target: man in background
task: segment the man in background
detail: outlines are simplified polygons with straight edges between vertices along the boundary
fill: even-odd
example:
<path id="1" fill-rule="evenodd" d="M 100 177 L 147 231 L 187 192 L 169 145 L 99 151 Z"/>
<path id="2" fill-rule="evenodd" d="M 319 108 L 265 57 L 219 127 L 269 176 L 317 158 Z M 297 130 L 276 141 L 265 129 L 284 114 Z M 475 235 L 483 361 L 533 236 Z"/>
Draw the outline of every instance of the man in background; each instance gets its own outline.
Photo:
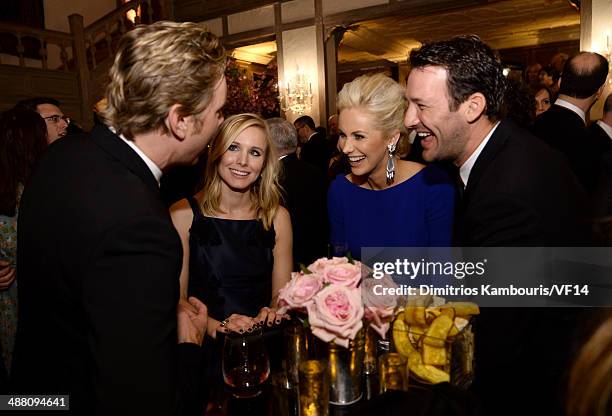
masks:
<path id="1" fill-rule="evenodd" d="M 299 270 L 299 264 L 308 265 L 318 258 L 327 256 L 328 222 L 326 205 L 327 189 L 326 177 L 315 167 L 297 158 L 296 152 L 298 139 L 296 129 L 287 121 L 281 118 L 273 118 L 266 121 L 270 129 L 271 136 L 279 154 L 282 166 L 279 182 L 282 188 L 284 204 L 290 213 L 293 232 L 293 248 L 294 270 Z"/>
<path id="2" fill-rule="evenodd" d="M 320 169 L 321 172 L 325 174 L 328 169 L 330 159 L 334 149 L 330 143 L 326 139 L 325 135 L 316 131 L 316 127 L 314 121 L 310 116 L 304 115 L 294 121 L 294 126 L 297 132 L 301 148 L 299 156 L 300 160 L 311 164 Z"/>
<path id="3" fill-rule="evenodd" d="M 17 105 L 17 107 L 22 107 L 39 113 L 45 121 L 47 128 L 47 134 L 48 142 L 51 143 L 63 136 L 66 135 L 68 127 L 70 123 L 70 118 L 64 115 L 60 107 L 60 102 L 55 99 L 47 97 L 36 97 L 20 101 Z"/>

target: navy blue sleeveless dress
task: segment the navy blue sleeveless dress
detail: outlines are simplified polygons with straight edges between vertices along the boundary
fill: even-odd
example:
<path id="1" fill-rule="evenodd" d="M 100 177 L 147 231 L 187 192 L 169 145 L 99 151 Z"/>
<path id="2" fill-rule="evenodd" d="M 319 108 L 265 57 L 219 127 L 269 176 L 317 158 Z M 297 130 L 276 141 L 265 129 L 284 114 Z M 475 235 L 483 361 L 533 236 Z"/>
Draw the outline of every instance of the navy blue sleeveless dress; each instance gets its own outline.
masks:
<path id="1" fill-rule="evenodd" d="M 256 316 L 261 308 L 270 304 L 272 287 L 273 251 L 275 243 L 275 232 L 273 228 L 266 231 L 260 220 L 239 220 L 223 219 L 204 216 L 196 200 L 192 197 L 188 198 L 194 214 L 189 239 L 190 257 L 188 295 L 195 296 L 207 305 L 209 316 L 221 321 L 234 313 L 250 316 Z"/>

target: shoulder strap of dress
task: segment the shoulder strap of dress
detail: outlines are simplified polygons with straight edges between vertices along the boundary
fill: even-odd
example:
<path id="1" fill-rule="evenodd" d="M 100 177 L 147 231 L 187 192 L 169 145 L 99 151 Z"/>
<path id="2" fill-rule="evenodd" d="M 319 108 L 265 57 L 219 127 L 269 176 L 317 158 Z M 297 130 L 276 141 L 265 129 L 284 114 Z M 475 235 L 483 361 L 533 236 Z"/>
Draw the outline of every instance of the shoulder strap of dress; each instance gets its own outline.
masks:
<path id="1" fill-rule="evenodd" d="M 198 203 L 194 196 L 188 196 L 187 199 L 192 209 L 194 216 L 194 218 L 199 218 L 203 217 L 203 212 L 202 214 L 201 208 Z"/>

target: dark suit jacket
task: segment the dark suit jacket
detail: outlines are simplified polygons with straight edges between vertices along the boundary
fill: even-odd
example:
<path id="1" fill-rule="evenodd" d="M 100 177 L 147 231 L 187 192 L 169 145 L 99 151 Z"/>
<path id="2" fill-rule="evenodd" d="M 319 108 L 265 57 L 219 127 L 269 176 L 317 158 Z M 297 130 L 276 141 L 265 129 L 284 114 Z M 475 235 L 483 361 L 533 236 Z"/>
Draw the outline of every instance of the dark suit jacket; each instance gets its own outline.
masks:
<path id="1" fill-rule="evenodd" d="M 503 120 L 499 125 L 473 166 L 464 195 L 464 210 L 461 214 L 458 241 L 467 246 L 542 245 L 574 244 L 587 241 L 585 218 L 585 194 L 563 159 L 544 144 L 509 120 Z"/>
<path id="2" fill-rule="evenodd" d="M 562 157 L 535 137 L 508 120 L 502 120 L 473 166 L 463 198 L 462 210 L 457 215 L 459 243 L 468 246 L 538 246 L 582 244 L 587 238 L 586 225 L 580 220 L 584 215 L 585 194 Z M 515 414 L 529 403 L 534 414 L 558 415 L 563 404 L 557 393 L 564 383 L 561 373 L 567 369 L 573 326 L 572 318 L 578 314 L 577 308 L 567 311 L 543 308 L 483 308 L 477 321 L 476 338 L 476 369 L 475 388 L 485 405 L 485 414 Z M 488 271 L 485 283 L 511 284 L 507 281 L 501 282 L 497 274 Z M 537 371 L 538 376 L 533 378 L 532 371 Z"/>
<path id="3" fill-rule="evenodd" d="M 177 359 L 176 318 L 182 251 L 180 241 L 160 196 L 157 182 L 145 163 L 129 146 L 103 126 L 96 126 L 90 136 L 66 137 L 50 146 L 25 189 L 21 202 L 18 226 L 19 324 L 13 371 L 15 391 L 23 393 L 69 393 L 72 413 L 82 415 L 144 414 L 151 415 L 171 415 L 177 410 L 176 364 Z"/>
<path id="4" fill-rule="evenodd" d="M 578 115 L 570 110 L 554 104 L 549 110 L 539 116 L 536 120 L 532 130 L 534 134 L 562 153 L 568 162 L 570 167 L 587 192 L 591 193 L 595 187 L 599 173 L 598 157 L 596 147 L 587 131 L 584 123 Z"/>
<path id="5" fill-rule="evenodd" d="M 612 215 L 612 139 L 608 135 L 597 123 L 593 123 L 588 129 L 594 143 L 597 147 L 598 153 L 600 157 L 600 173 L 596 188 L 592 200 L 593 214 L 595 218 L 601 218 Z M 609 242 L 612 236 L 603 237 Z"/>
<path id="6" fill-rule="evenodd" d="M 328 169 L 329 161 L 334 150 L 331 144 L 326 140 L 325 135 L 316 132 L 310 139 L 309 141 L 302 145 L 300 156 L 300 160 L 311 164 L 319 168 L 324 173 L 326 173 Z"/>
<path id="7" fill-rule="evenodd" d="M 296 154 L 292 153 L 281 159 L 283 170 L 280 177 L 280 184 L 283 189 L 285 205 L 290 214 L 293 232 L 293 250 L 294 270 L 298 270 L 298 263 L 308 265 L 316 259 L 327 255 L 328 231 L 328 224 L 326 202 L 327 185 L 326 178 L 317 168 L 298 159 Z"/>

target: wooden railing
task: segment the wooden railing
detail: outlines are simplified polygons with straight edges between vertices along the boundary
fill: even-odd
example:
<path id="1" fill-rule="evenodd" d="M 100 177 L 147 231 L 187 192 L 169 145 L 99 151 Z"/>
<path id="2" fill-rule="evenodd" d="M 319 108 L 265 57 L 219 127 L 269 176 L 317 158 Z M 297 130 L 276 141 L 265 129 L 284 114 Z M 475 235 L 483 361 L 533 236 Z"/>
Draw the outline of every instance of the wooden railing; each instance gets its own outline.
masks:
<path id="1" fill-rule="evenodd" d="M 120 37 L 138 24 L 149 24 L 156 20 L 171 17 L 170 8 L 170 0 L 133 0 L 117 8 L 85 28 L 82 15 L 74 14 L 69 16 L 70 33 L 48 30 L 37 29 L 19 25 L 0 22 L 0 35 L 12 37 L 14 46 L 10 51 L 0 50 L 0 54 L 8 55 L 5 60 L 0 56 L 0 64 L 21 67 L 37 67 L 44 70 L 72 71 L 78 75 L 80 95 L 82 104 L 83 124 L 88 127 L 91 123 L 93 100 L 99 98 L 91 95 L 92 86 L 98 81 L 91 76 L 98 67 L 108 66 L 114 56 Z M 136 15 L 133 23 L 126 18 L 126 13 L 131 10 L 137 11 L 141 13 Z M 50 52 L 54 53 L 53 59 L 49 60 Z"/>
<path id="2" fill-rule="evenodd" d="M 61 67 L 67 71 L 69 56 L 73 55 L 72 51 L 73 43 L 73 35 L 63 32 L 37 29 L 14 24 L 0 22 L 0 34 L 12 36 L 15 40 L 16 44 L 16 51 L 19 62 L 19 66 L 26 67 L 26 57 L 37 61 L 40 60 L 41 69 L 49 69 L 48 66 L 49 45 L 55 45 L 59 48 L 60 52 Z M 27 55 L 24 40 L 34 40 L 34 43 L 38 45 L 37 55 Z M 3 62 L 0 56 L 0 64 L 6 64 L 9 62 Z M 71 55 L 67 54 L 70 48 Z M 7 53 L 4 51 L 0 51 L 0 53 Z"/>

